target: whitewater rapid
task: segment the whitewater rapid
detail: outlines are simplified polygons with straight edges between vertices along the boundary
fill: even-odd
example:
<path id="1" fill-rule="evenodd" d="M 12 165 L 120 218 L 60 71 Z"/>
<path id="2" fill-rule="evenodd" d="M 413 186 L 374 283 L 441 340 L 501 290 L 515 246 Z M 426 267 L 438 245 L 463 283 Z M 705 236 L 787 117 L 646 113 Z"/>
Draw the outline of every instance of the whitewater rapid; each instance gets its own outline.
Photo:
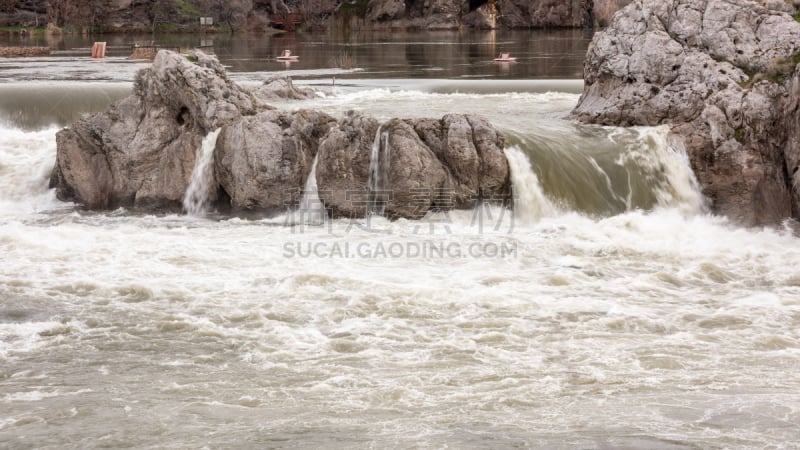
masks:
<path id="1" fill-rule="evenodd" d="M 663 129 L 619 130 L 575 125 L 564 119 L 577 97 L 571 94 L 438 94 L 375 90 L 316 99 L 311 105 L 337 115 L 350 107 L 380 116 L 482 111 L 507 135 L 514 193 L 514 211 L 498 207 L 433 214 L 425 220 L 296 221 L 292 214 L 260 220 L 210 216 L 140 214 L 124 210 L 87 212 L 56 200 L 47 185 L 55 154 L 55 126 L 23 131 L 11 123 L 0 126 L 0 441 L 12 447 L 221 447 L 690 448 L 790 447 L 800 439 L 800 330 L 800 241 L 792 223 L 772 229 L 742 229 L 708 213 L 684 156 L 667 146 Z M 411 254 L 423 245 L 440 246 L 446 251 Z"/>

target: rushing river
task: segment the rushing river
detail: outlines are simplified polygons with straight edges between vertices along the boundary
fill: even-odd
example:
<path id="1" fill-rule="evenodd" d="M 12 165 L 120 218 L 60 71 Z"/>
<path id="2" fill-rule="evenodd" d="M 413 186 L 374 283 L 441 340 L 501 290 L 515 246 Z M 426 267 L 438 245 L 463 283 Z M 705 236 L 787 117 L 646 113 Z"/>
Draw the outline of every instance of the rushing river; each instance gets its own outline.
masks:
<path id="1" fill-rule="evenodd" d="M 619 129 L 578 125 L 565 118 L 578 99 L 580 82 L 511 81 L 507 82 L 348 78 L 335 86 L 322 76 L 305 81 L 325 91 L 318 99 L 279 105 L 286 109 L 309 107 L 340 115 L 351 108 L 384 119 L 472 112 L 484 114 L 506 135 L 515 195 L 513 210 L 496 207 L 431 215 L 422 221 L 312 220 L 313 206 L 268 219 L 226 217 L 218 214 L 150 215 L 127 211 L 87 212 L 58 201 L 46 186 L 55 157 L 55 134 L 60 126 L 129 92 L 127 82 L 85 84 L 14 82 L 0 87 L 0 354 L 0 447 L 311 448 L 792 448 L 800 439 L 800 246 L 795 223 L 772 229 L 742 229 L 709 214 L 684 155 L 669 147 L 661 128 Z"/>

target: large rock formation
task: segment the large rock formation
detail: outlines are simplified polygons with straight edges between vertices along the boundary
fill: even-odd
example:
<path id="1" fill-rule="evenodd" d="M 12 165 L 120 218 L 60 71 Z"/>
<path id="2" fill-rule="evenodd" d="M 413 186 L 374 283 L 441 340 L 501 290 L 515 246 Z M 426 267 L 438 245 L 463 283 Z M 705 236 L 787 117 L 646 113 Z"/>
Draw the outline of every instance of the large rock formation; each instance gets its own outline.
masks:
<path id="1" fill-rule="evenodd" d="M 572 116 L 584 122 L 623 126 L 668 124 L 672 126 L 671 140 L 674 146 L 685 149 L 705 194 L 711 201 L 713 210 L 745 225 L 774 224 L 788 217 L 797 217 L 800 203 L 798 163 L 800 152 L 797 117 L 800 51 L 800 24 L 778 7 L 747 0 L 636 0 L 615 16 L 609 29 L 595 35 L 587 55 L 584 93 Z"/>
<path id="2" fill-rule="evenodd" d="M 220 187 L 228 194 L 232 207 L 238 210 L 280 211 L 298 206 L 306 179 L 309 175 L 313 159 L 317 152 L 319 139 L 328 132 L 335 119 L 323 113 L 302 110 L 292 114 L 266 111 L 254 116 L 246 117 L 223 127 L 217 141 L 215 153 L 215 173 Z"/>
<path id="3" fill-rule="evenodd" d="M 431 210 L 465 209 L 473 207 L 479 199 L 506 203 L 510 198 L 510 174 L 507 160 L 503 151 L 504 138 L 482 117 L 471 115 L 448 115 L 439 120 L 431 119 L 393 119 L 381 125 L 373 119 L 353 113 L 349 113 L 324 139 L 320 145 L 316 175 L 321 199 L 335 217 L 361 217 L 368 211 L 370 198 L 369 183 L 371 157 L 377 153 L 380 167 L 376 167 L 384 181 L 373 194 L 373 201 L 378 202 L 388 218 L 420 218 Z"/>
<path id="4" fill-rule="evenodd" d="M 246 29 L 263 32 L 276 14 L 302 11 L 304 16 L 303 26 L 308 29 L 318 29 L 328 18 L 337 17 L 346 21 L 356 15 L 372 28 L 456 29 L 462 26 L 477 28 L 497 28 L 582 27 L 605 23 L 621 4 L 631 0 L 360 0 L 356 1 L 318 0 L 310 3 L 306 0 L 234 0 L 227 2 L 210 2 L 203 0 L 186 0 L 180 4 L 172 2 L 146 2 L 130 0 L 107 0 L 100 2 L 78 2 L 72 5 L 62 0 L 50 2 L 52 11 L 48 14 L 48 2 L 28 0 L 0 0 L 0 26 L 44 24 L 47 18 L 55 19 L 59 25 L 74 28 L 101 25 L 120 31 L 151 31 L 158 24 L 167 23 L 190 27 L 198 27 L 197 15 L 213 17 L 218 24 L 229 25 L 237 30 Z M 784 0 L 769 0 L 776 3 Z"/>
<path id="5" fill-rule="evenodd" d="M 298 207 L 314 158 L 318 157 L 316 175 L 320 198 L 332 217 L 363 217 L 367 212 L 370 198 L 382 198 L 380 212 L 391 218 L 420 218 L 431 210 L 472 207 L 480 199 L 507 203 L 511 195 L 509 168 L 502 149 L 504 139 L 485 119 L 470 115 L 448 115 L 440 120 L 426 119 L 403 120 L 393 119 L 382 125 L 372 118 L 350 113 L 339 121 L 324 113 L 308 110 L 281 112 L 263 102 L 267 99 L 295 98 L 309 93 L 294 89 L 289 80 L 274 80 L 248 91 L 231 82 L 216 59 L 197 51 L 188 57 L 164 50 L 157 55 L 152 67 L 137 74 L 133 95 L 114 104 L 109 111 L 85 118 L 57 133 L 58 155 L 50 182 L 60 199 L 74 201 L 94 210 L 126 206 L 144 210 L 180 208 L 196 165 L 197 154 L 204 137 L 214 130 L 220 129 L 216 142 L 209 177 L 201 192 L 216 194 L 235 211 L 247 210 L 268 214 Z"/>
<path id="6" fill-rule="evenodd" d="M 134 94 L 118 102 L 108 112 L 92 115 L 57 133 L 58 152 L 56 165 L 50 185 L 56 187 L 59 199 L 71 200 L 91 208 L 112 208 L 117 206 L 154 207 L 174 207 L 180 205 L 195 163 L 195 154 L 203 137 L 209 132 L 246 115 L 252 115 L 268 106 L 258 104 L 252 95 L 229 80 L 223 68 L 216 59 L 198 52 L 191 56 L 194 62 L 178 54 L 164 51 L 157 55 L 151 68 L 138 72 L 134 86 Z"/>

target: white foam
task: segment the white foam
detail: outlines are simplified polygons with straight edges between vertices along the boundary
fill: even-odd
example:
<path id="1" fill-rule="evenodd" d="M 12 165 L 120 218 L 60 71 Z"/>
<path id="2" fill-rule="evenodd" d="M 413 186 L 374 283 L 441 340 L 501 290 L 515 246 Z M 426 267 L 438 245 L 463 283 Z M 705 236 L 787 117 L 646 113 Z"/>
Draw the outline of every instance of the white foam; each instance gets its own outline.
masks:
<path id="1" fill-rule="evenodd" d="M 479 442 L 495 447 L 564 445 L 564 429 L 577 447 L 647 447 L 674 443 L 703 447 L 765 445 L 779 447 L 797 439 L 800 347 L 800 240 L 793 229 L 743 229 L 699 210 L 686 163 L 659 141 L 660 130 L 647 130 L 631 143 L 622 130 L 617 137 L 636 164 L 653 168 L 664 194 L 653 211 L 629 211 L 610 217 L 594 217 L 562 209 L 549 212 L 530 161 L 509 148 L 515 192 L 531 194 L 514 210 L 534 218 L 524 226 L 510 226 L 506 209 L 485 204 L 479 210 L 432 213 L 429 221 L 331 220 L 318 227 L 297 227 L 240 218 L 212 221 L 114 211 L 109 213 L 5 211 L 0 218 L 0 358 L 9 378 L 0 397 L 8 419 L 0 419 L 0 428 L 29 436 L 74 436 L 78 445 L 105 437 L 128 443 L 153 435 L 152 445 L 212 446 L 252 437 L 252 430 L 313 448 L 331 442 L 331 430 L 346 430 L 335 437 L 342 446 L 470 447 Z M 54 153 L 51 134 L 20 133 L 19 144 L 0 146 L 0 159 L 10 171 L 0 178 L 0 199 L 25 206 L 47 191 L 44 168 Z M 285 245 L 405 245 L 428 241 L 464 246 L 458 256 L 376 257 L 286 256 Z M 554 141 L 576 128 L 557 117 L 568 111 L 523 103 L 508 107 L 526 113 L 503 122 L 536 134 L 544 120 Z M 442 95 L 463 111 L 477 104 L 496 116 L 505 116 L 508 97 L 465 99 Z M 519 252 L 507 258 L 472 256 L 465 246 L 515 244 Z M 148 409 L 130 409 L 134 421 L 120 421 L 113 437 L 96 417 L 124 414 L 124 405 L 138 401 Z M 429 114 L 417 101 L 395 102 L 396 113 Z M 45 319 L 17 323 L 21 307 Z M 92 394 L 66 400 L 59 397 L 87 390 Z M 389 111 L 390 95 L 375 109 Z"/>
<path id="2" fill-rule="evenodd" d="M 18 216 L 64 206 L 55 200 L 54 192 L 48 190 L 49 178 L 55 163 L 55 138 L 56 128 L 48 128 L 40 131 L 26 132 L 0 123 L 0 216 Z"/>

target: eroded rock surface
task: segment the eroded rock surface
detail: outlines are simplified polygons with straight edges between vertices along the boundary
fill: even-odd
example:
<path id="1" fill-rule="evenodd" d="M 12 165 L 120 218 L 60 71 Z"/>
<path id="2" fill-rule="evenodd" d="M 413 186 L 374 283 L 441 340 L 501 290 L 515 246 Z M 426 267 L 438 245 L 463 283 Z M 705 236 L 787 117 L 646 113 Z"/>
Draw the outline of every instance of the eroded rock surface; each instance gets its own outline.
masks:
<path id="1" fill-rule="evenodd" d="M 685 149 L 705 194 L 711 201 L 713 210 L 745 225 L 775 224 L 788 217 L 797 217 L 798 193 L 791 194 L 796 170 L 795 141 L 797 97 L 797 64 L 800 60 L 800 24 L 786 13 L 749 0 L 636 0 L 616 15 L 607 30 L 596 33 L 587 55 L 584 93 L 572 116 L 584 122 L 623 126 L 671 124 L 671 141 L 676 147 Z"/>
<path id="2" fill-rule="evenodd" d="M 178 54 L 162 51 L 156 57 L 151 68 L 138 72 L 134 88 L 134 94 L 114 104 L 109 111 L 92 115 L 57 133 L 58 152 L 56 166 L 50 181 L 60 199 L 74 201 L 90 208 L 111 208 L 119 206 L 131 206 L 145 208 L 179 207 L 189 182 L 194 165 L 196 152 L 204 136 L 210 131 L 248 115 L 255 114 L 257 106 L 250 94 L 229 80 L 218 60 L 198 52 L 190 56 L 194 62 Z"/>
<path id="3" fill-rule="evenodd" d="M 321 145 L 316 175 L 322 201 L 330 208 L 334 216 L 363 216 L 367 210 L 369 171 L 373 146 L 380 145 L 379 154 L 387 155 L 386 182 L 380 200 L 385 203 L 385 216 L 392 218 L 420 218 L 430 210 L 466 209 L 474 207 L 479 199 L 504 203 L 510 200 L 510 174 L 507 160 L 503 151 L 504 139 L 483 117 L 472 115 L 447 115 L 441 119 L 393 119 L 381 125 L 372 119 L 351 112 L 326 138 Z"/>
<path id="4" fill-rule="evenodd" d="M 231 206 L 236 209 L 275 212 L 297 207 L 301 198 L 305 181 L 309 174 L 314 157 L 317 151 L 317 140 L 335 120 L 330 116 L 320 113 L 302 110 L 293 114 L 268 111 L 236 121 L 222 128 L 215 150 L 215 173 L 220 186 L 230 198 Z"/>

